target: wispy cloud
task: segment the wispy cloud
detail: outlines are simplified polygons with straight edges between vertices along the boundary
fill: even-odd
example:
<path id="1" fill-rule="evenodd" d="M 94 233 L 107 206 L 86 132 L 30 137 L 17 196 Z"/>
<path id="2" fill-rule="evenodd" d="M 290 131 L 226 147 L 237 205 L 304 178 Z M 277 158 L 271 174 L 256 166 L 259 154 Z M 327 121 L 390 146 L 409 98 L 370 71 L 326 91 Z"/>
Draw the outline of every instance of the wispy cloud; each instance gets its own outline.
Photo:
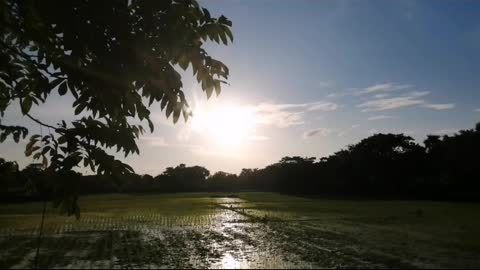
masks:
<path id="1" fill-rule="evenodd" d="M 292 126 L 300 125 L 304 124 L 304 111 L 290 111 L 286 109 L 278 108 L 272 108 L 267 110 L 264 108 L 258 110 L 256 115 L 256 119 L 257 123 L 265 125 L 270 125 L 275 126 L 280 128 L 284 128 Z"/>
<path id="2" fill-rule="evenodd" d="M 407 89 L 413 87 L 410 85 L 406 84 L 400 85 L 402 84 L 388 83 L 384 83 L 382 84 L 376 84 L 365 88 L 361 90 L 356 93 L 358 95 L 373 93 L 382 92 L 387 92 L 400 90 Z"/>
<path id="3" fill-rule="evenodd" d="M 233 151 L 223 150 L 218 148 L 210 145 L 193 144 L 185 143 L 173 143 L 171 144 L 166 142 L 165 138 L 156 136 L 144 136 L 140 138 L 140 143 L 144 144 L 150 147 L 168 147 L 186 149 L 192 153 L 197 155 L 208 156 L 212 156 L 234 158 L 241 158 L 242 154 L 238 151 L 232 152 Z M 260 136 L 252 136 L 248 138 L 251 140 L 268 140 L 268 137 Z"/>
<path id="4" fill-rule="evenodd" d="M 323 112 L 333 111 L 337 110 L 338 106 L 336 103 L 328 102 L 317 102 L 319 103 L 314 103 L 309 106 L 308 109 L 310 111 L 325 111 Z"/>
<path id="5" fill-rule="evenodd" d="M 378 99 L 386 98 L 390 96 L 390 94 L 378 94 L 373 96 Z"/>
<path id="6" fill-rule="evenodd" d="M 250 135 L 248 139 L 254 141 L 265 141 L 270 139 L 269 137 L 258 135 L 252 135 L 251 137 Z"/>
<path id="7" fill-rule="evenodd" d="M 189 149 L 192 154 L 200 156 L 214 157 L 221 158 L 235 159 L 239 160 L 244 159 L 252 159 L 251 154 L 245 153 L 239 150 L 240 151 L 233 151 L 226 149 L 219 149 L 218 147 L 214 147 L 206 145 L 191 145 L 186 149 Z"/>
<path id="8" fill-rule="evenodd" d="M 342 95 L 344 94 L 336 93 L 331 93 L 327 95 L 326 98 L 336 98 L 344 96 Z"/>
<path id="9" fill-rule="evenodd" d="M 427 108 L 428 108 L 436 110 L 444 110 L 453 109 L 455 106 L 456 105 L 452 103 L 446 104 L 435 104 L 425 103 L 427 104 L 423 104 L 422 107 Z"/>
<path id="10" fill-rule="evenodd" d="M 337 104 L 332 102 L 324 101 L 314 101 L 316 102 L 304 103 L 292 103 L 288 104 L 268 103 L 261 103 L 254 108 L 258 111 L 273 111 L 293 109 L 303 109 L 312 111 L 314 110 L 329 111 L 333 111 L 337 109 Z"/>
<path id="11" fill-rule="evenodd" d="M 315 136 L 321 136 L 323 137 L 328 136 L 334 132 L 336 130 L 329 128 L 315 128 L 317 129 L 310 130 L 305 132 L 302 137 L 305 139 Z"/>
<path id="12" fill-rule="evenodd" d="M 374 116 L 367 118 L 367 120 L 372 121 L 378 120 L 393 119 L 397 119 L 399 118 L 395 116 L 381 115 L 377 115 L 379 116 Z"/>
<path id="13" fill-rule="evenodd" d="M 422 104 L 426 102 L 413 96 L 404 96 L 402 97 L 397 97 L 381 99 L 371 100 L 358 105 L 356 107 L 361 108 L 363 112 L 374 111 L 381 111 L 409 107 Z"/>
<path id="14" fill-rule="evenodd" d="M 480 108 L 476 109 L 473 110 L 476 112 L 480 112 Z"/>
<path id="15" fill-rule="evenodd" d="M 329 87 L 333 85 L 333 83 L 328 81 L 318 81 L 317 83 L 317 87 L 320 88 L 324 88 Z"/>
<path id="16" fill-rule="evenodd" d="M 415 106 L 419 106 L 425 108 L 437 110 L 445 110 L 454 108 L 455 104 L 451 103 L 443 104 L 435 104 L 427 102 L 424 98 L 430 94 L 430 91 L 412 91 L 406 93 L 397 95 L 392 97 L 390 94 L 383 93 L 374 95 L 374 98 L 357 105 L 358 108 L 362 108 L 362 112 L 391 110 L 396 109 Z M 376 85 L 368 88 L 363 91 L 363 93 L 369 93 L 381 91 L 393 91 L 411 88 L 411 85 L 397 85 L 389 83 L 388 84 Z M 368 119 L 373 120 L 386 119 L 382 118 L 377 119 Z"/>
<path id="17" fill-rule="evenodd" d="M 430 91 L 414 91 L 409 93 L 408 92 L 407 96 L 419 97 L 426 96 L 430 94 Z"/>
<path id="18" fill-rule="evenodd" d="M 258 105 L 253 107 L 258 124 L 271 125 L 281 128 L 304 124 L 305 120 L 304 119 L 307 112 L 319 111 L 324 112 L 329 112 L 337 110 L 338 106 L 336 103 L 323 101 L 319 101 L 308 103 L 287 104 L 265 103 L 261 103 Z"/>
<path id="19" fill-rule="evenodd" d="M 341 98 L 343 97 L 352 95 L 352 90 L 350 89 L 346 89 L 348 90 L 333 92 L 335 93 L 331 93 L 326 96 L 327 99 L 334 99 Z"/>
<path id="20" fill-rule="evenodd" d="M 159 147 L 164 147 L 169 146 L 166 141 L 165 138 L 157 136 L 143 136 L 141 137 L 140 138 L 140 142 L 146 144 L 150 146 Z"/>

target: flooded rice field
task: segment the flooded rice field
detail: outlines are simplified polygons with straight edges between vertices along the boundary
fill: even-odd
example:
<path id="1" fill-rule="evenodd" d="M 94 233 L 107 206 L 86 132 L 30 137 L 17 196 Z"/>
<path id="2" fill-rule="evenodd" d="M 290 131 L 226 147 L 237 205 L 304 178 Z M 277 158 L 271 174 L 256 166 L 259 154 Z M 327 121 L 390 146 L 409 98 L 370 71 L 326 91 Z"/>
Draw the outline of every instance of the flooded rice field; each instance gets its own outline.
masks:
<path id="1" fill-rule="evenodd" d="M 42 239 L 38 267 L 45 268 L 272 268 L 393 268 L 453 267 L 458 265 L 468 267 L 480 266 L 478 255 L 478 244 L 463 241 L 463 233 L 470 228 L 460 224 L 450 224 L 449 228 L 428 227 L 430 223 L 412 215 L 406 206 L 395 206 L 405 210 L 386 216 L 387 210 L 372 211 L 370 203 L 366 205 L 350 202 L 319 201 L 294 198 L 272 194 L 247 194 L 229 198 L 211 197 L 206 194 L 197 194 L 192 197 L 145 196 L 123 197 L 101 196 L 88 198 L 80 220 L 58 216 L 53 212 L 49 213 L 45 225 L 45 234 Z M 3 207 L 0 213 L 0 268 L 31 268 L 34 262 L 37 243 L 38 226 L 40 219 L 33 204 L 20 208 L 13 206 Z M 457 235 L 448 239 L 436 239 L 446 230 L 452 230 L 449 235 Z M 438 205 L 425 205 L 426 213 L 438 211 Z"/>

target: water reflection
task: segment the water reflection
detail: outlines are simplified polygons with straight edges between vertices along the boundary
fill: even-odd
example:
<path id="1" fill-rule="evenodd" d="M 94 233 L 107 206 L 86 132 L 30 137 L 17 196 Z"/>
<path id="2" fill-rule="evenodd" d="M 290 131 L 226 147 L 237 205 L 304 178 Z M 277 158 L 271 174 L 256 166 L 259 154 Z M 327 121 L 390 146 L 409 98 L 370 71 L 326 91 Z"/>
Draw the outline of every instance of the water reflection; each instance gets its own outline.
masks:
<path id="1" fill-rule="evenodd" d="M 239 261 L 234 258 L 230 253 L 226 253 L 218 265 L 219 267 L 217 268 L 228 269 L 242 269 L 249 268 L 248 263 L 243 261 Z"/>
<path id="2" fill-rule="evenodd" d="M 220 259 L 210 265 L 210 268 L 237 269 L 254 268 L 296 268 L 302 265 L 287 261 L 280 250 L 274 246 L 271 231 L 268 224 L 254 221 L 246 212 L 244 207 L 247 202 L 238 198 L 217 198 L 216 203 L 218 207 L 217 218 L 218 222 L 209 228 L 209 229 L 222 236 L 216 239 L 210 239 L 213 248 L 221 254 Z"/>
<path id="3" fill-rule="evenodd" d="M 115 219 L 88 217 L 74 223 L 64 224 L 60 234 L 51 234 L 44 239 L 45 243 L 50 243 L 43 254 L 56 254 L 44 257 L 50 268 L 189 268 L 243 269 L 248 268 L 292 268 L 306 266 L 297 258 L 281 249 L 287 242 L 276 240 L 281 232 L 271 227 L 268 223 L 252 217 L 250 210 L 246 211 L 248 202 L 238 198 L 209 198 L 208 210 L 201 214 L 177 215 L 164 215 L 153 212 L 147 212 Z M 18 240 L 11 237 L 10 241 L 0 238 L 0 243 L 29 241 L 26 246 L 33 246 L 35 239 L 25 237 Z M 28 249 L 24 255 L 19 256 L 19 260 L 28 259 Z"/>

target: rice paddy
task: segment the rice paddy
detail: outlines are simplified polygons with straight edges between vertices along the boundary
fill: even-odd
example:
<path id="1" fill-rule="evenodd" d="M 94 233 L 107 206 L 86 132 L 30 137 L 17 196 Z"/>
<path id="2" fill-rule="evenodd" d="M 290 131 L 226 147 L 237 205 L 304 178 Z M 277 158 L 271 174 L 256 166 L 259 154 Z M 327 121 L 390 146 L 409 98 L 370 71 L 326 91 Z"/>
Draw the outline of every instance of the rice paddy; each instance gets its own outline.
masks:
<path id="1" fill-rule="evenodd" d="M 432 202 L 328 200 L 302 198 L 269 193 L 241 193 L 230 196 L 208 193 L 187 193 L 183 194 L 119 195 L 82 196 L 80 204 L 82 211 L 80 220 L 59 215 L 55 209 L 49 208 L 45 221 L 38 266 L 42 268 L 282 268 L 452 268 L 458 267 L 480 268 L 480 204 Z M 0 205 L 0 268 L 33 268 L 42 208 L 42 203 Z"/>

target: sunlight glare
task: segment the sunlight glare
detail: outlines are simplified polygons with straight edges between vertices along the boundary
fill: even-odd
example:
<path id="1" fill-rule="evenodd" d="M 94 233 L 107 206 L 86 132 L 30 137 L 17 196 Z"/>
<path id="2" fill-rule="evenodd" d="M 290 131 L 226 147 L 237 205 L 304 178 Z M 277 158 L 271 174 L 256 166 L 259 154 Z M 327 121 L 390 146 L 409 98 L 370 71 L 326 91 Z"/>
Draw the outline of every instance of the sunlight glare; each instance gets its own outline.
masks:
<path id="1" fill-rule="evenodd" d="M 192 129 L 201 134 L 206 136 L 214 142 L 226 147 L 237 147 L 244 144 L 252 134 L 255 123 L 255 117 L 253 111 L 248 108 L 244 108 L 235 106 L 224 106 L 211 109 L 200 108 L 194 112 L 194 116 L 192 119 Z"/>

